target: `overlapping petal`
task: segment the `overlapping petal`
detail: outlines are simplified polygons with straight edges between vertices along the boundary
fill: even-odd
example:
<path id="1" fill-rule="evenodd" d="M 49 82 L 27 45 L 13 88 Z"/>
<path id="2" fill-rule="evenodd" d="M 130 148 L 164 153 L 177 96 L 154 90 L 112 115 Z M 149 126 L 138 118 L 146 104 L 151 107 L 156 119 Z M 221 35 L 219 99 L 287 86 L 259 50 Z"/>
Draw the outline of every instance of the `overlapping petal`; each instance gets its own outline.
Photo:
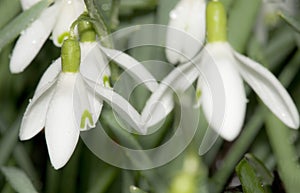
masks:
<path id="1" fill-rule="evenodd" d="M 77 79 L 78 73 L 61 73 L 57 82 L 56 88 L 48 109 L 45 127 L 45 132 L 47 145 L 50 158 L 52 164 L 55 169 L 59 169 L 65 165 L 71 156 L 76 146 L 79 136 L 80 131 L 77 125 L 75 119 L 74 106 L 74 94 L 75 84 Z"/>
<path id="2" fill-rule="evenodd" d="M 237 60 L 239 61 L 238 66 L 239 71 L 243 78 L 252 88 L 257 94 L 268 108 L 283 122 L 288 126 L 295 129 L 299 128 L 299 114 L 295 105 L 293 101 L 287 91 L 271 72 L 265 68 L 261 65 L 247 57 L 244 56 L 232 50 Z"/>
<path id="3" fill-rule="evenodd" d="M 45 120 L 50 101 L 53 95 L 56 83 L 57 77 L 60 71 L 60 60 L 56 60 L 47 70 L 44 74 L 40 81 L 36 90 L 33 98 L 29 104 L 26 110 L 22 120 L 19 136 L 21 140 L 26 140 L 31 138 L 37 134 L 45 125 Z"/>
<path id="4" fill-rule="evenodd" d="M 198 71 L 196 66 L 192 61 L 181 65 L 174 69 L 166 78 L 162 80 L 158 88 L 150 97 L 147 101 L 145 106 L 141 114 L 141 118 L 147 128 L 152 126 L 158 123 L 164 119 L 172 110 L 174 106 L 173 98 L 173 94 L 179 91 L 183 92 L 189 87 L 190 87 L 199 75 L 199 71 Z"/>
<path id="5" fill-rule="evenodd" d="M 44 10 L 40 17 L 36 20 L 22 33 L 15 46 L 12 55 L 10 62 L 10 71 L 13 73 L 19 73 L 23 71 L 32 61 L 36 56 L 43 45 L 47 39 L 52 30 L 55 23 L 56 19 L 59 9 L 59 5 L 55 4 L 45 10 Z"/>
<path id="6" fill-rule="evenodd" d="M 71 24 L 84 12 L 85 8 L 85 6 L 82 0 L 65 0 L 59 3 L 61 3 L 61 10 L 52 34 L 53 38 L 53 41 L 56 46 L 61 46 L 62 43 L 65 36 L 69 31 Z M 58 3 L 60 2 L 56 2 L 54 3 Z"/>
<path id="7" fill-rule="evenodd" d="M 86 80 L 87 85 L 89 85 L 90 89 L 94 90 L 95 94 L 100 98 L 109 104 L 116 113 L 132 127 L 140 133 L 144 134 L 145 132 L 146 134 L 146 129 L 141 122 L 141 118 L 138 112 L 132 106 L 129 102 L 117 93 L 112 90 L 112 89 L 104 87 L 100 85 L 96 85 L 93 81 Z"/>
<path id="8" fill-rule="evenodd" d="M 230 141 L 234 139 L 239 133 L 243 124 L 246 110 L 246 98 L 242 79 L 236 67 L 235 60 L 227 43 L 212 43 L 206 45 L 204 56 L 201 66 L 202 77 L 199 79 L 198 84 L 201 89 L 202 94 L 201 97 L 201 104 L 205 115 L 211 127 L 224 138 Z"/>
<path id="9" fill-rule="evenodd" d="M 127 70 L 130 75 L 139 83 L 145 84 L 146 87 L 152 92 L 154 92 L 158 86 L 156 80 L 148 70 L 140 63 L 130 56 L 120 51 L 103 47 L 100 45 L 101 50 L 111 59 L 119 64 L 119 66 L 125 70 Z"/>
<path id="10" fill-rule="evenodd" d="M 107 59 L 106 59 L 96 42 L 85 42 L 80 44 L 81 48 L 81 60 L 80 71 L 83 76 L 88 79 L 103 85 L 103 79 L 105 76 L 108 77 L 110 76 L 110 71 Z"/>

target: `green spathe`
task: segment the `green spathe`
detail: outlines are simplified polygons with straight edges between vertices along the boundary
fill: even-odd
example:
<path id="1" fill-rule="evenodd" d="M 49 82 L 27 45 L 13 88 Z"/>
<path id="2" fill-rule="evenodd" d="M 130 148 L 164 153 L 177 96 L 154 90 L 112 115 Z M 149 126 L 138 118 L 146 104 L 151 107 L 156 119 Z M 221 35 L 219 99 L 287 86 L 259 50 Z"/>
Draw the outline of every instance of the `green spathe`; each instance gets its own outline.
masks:
<path id="1" fill-rule="evenodd" d="M 216 0 L 213 0 L 208 3 L 206 11 L 207 35 L 207 40 L 209 43 L 216 42 L 226 42 L 227 40 L 227 25 L 226 12 L 222 3 Z"/>
<path id="2" fill-rule="evenodd" d="M 80 61 L 80 56 L 81 58 L 80 51 L 80 46 L 78 41 L 74 39 L 68 39 L 64 41 L 61 50 L 61 57 L 62 67 L 62 71 L 65 72 L 75 73 L 79 71 Z"/>

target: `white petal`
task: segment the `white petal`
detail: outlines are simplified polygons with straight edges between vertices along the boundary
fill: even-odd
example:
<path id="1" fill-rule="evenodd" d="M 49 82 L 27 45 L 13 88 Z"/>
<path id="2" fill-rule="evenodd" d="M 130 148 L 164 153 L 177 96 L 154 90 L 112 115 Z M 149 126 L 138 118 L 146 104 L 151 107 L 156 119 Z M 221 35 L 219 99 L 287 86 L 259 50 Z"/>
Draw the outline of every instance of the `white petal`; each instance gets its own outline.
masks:
<path id="1" fill-rule="evenodd" d="M 288 126 L 295 129 L 299 128 L 299 114 L 295 105 L 293 101 L 287 91 L 271 72 L 261 65 L 247 57 L 244 56 L 234 51 L 233 51 L 235 56 L 239 62 L 239 70 L 244 79 L 252 88 L 257 94 L 268 108 L 283 122 Z"/>
<path id="2" fill-rule="evenodd" d="M 193 57 L 200 49 L 203 45 L 205 37 L 205 8 L 206 6 L 205 1 L 199 0 L 181 0 L 176 6 L 170 13 L 170 18 L 166 38 L 166 55 L 168 60 L 172 63 L 184 62 Z"/>
<path id="3" fill-rule="evenodd" d="M 235 60 L 231 52 L 230 46 L 226 43 L 210 43 L 205 46 L 201 66 L 202 74 L 199 79 L 198 84 L 201 89 L 202 94 L 201 97 L 201 104 L 205 115 L 211 127 L 224 138 L 230 141 L 234 139 L 239 133 L 243 124 L 246 110 L 246 98 L 242 80 L 235 66 Z"/>
<path id="4" fill-rule="evenodd" d="M 146 86 L 151 92 L 155 91 L 158 86 L 156 80 L 148 70 L 140 63 L 130 56 L 120 51 L 107 48 L 100 46 L 103 52 L 111 59 L 119 64 L 121 68 L 128 71 L 128 72 L 138 83 L 142 83 L 146 85 Z"/>
<path id="5" fill-rule="evenodd" d="M 55 169 L 59 169 L 65 165 L 71 156 L 76 146 L 78 140 L 79 134 L 79 126 L 76 124 L 74 112 L 74 103 L 76 103 L 73 97 L 75 85 L 78 73 L 61 73 L 58 80 L 55 92 L 50 103 L 48 112 L 47 113 L 45 128 L 46 141 L 51 162 Z"/>
<path id="6" fill-rule="evenodd" d="M 27 10 L 28 9 L 38 2 L 42 0 L 21 0 L 21 3 L 23 10 Z"/>
<path id="7" fill-rule="evenodd" d="M 196 65 L 191 62 L 186 64 L 181 65 L 173 70 L 166 78 L 162 80 L 158 88 L 150 97 L 147 101 L 145 106 L 141 114 L 142 122 L 144 122 L 147 128 L 157 124 L 165 118 L 172 110 L 174 106 L 173 97 L 174 92 L 182 92 L 189 88 L 198 76 L 199 72 L 196 67 Z"/>
<path id="8" fill-rule="evenodd" d="M 35 21 L 22 33 L 15 46 L 12 55 L 10 63 L 10 71 L 13 73 L 19 73 L 23 71 L 32 61 L 36 56 L 47 39 L 54 25 L 58 11 L 58 7 L 54 5 L 44 10 L 40 17 Z"/>
<path id="9" fill-rule="evenodd" d="M 60 14 L 58 18 L 58 20 L 54 28 L 53 33 L 53 41 L 56 46 L 61 46 L 62 42 L 57 41 L 65 34 L 69 32 L 69 29 L 72 23 L 84 12 L 85 8 L 84 4 L 82 0 L 65 0 L 60 3 L 61 8 L 60 10 Z"/>
<path id="10" fill-rule="evenodd" d="M 34 95 L 26 110 L 22 120 L 19 136 L 21 140 L 26 140 L 31 138 L 34 136 L 44 127 L 46 115 L 48 108 L 49 103 L 53 94 L 54 89 L 57 77 L 60 71 L 60 60 L 56 60 L 46 71 L 40 81 L 38 85 Z"/>
<path id="11" fill-rule="evenodd" d="M 76 119 L 77 125 L 79 125 L 81 130 L 84 131 L 95 127 L 95 125 L 100 115 L 100 113 L 102 109 L 102 100 L 98 100 L 97 101 L 98 97 L 94 96 L 94 94 L 88 86 L 84 81 L 82 76 L 78 74 L 77 79 L 75 84 L 74 97 L 74 101 L 76 101 L 76 103 L 74 103 L 74 111 Z"/>
<path id="12" fill-rule="evenodd" d="M 90 89 L 88 89 L 87 96 L 88 96 L 89 104 L 91 105 L 90 110 L 91 110 L 91 114 L 95 124 L 98 120 L 100 116 L 102 110 L 103 104 L 103 100 L 99 99 L 99 97 L 95 96 L 95 93 L 90 91 Z M 87 129 L 89 129 L 88 127 Z"/>
<path id="13" fill-rule="evenodd" d="M 81 60 L 80 71 L 83 76 L 88 79 L 101 84 L 102 86 L 103 84 L 103 79 L 105 76 L 108 77 L 110 76 L 110 71 L 109 67 L 108 62 L 105 57 L 104 57 L 102 52 L 99 47 L 98 47 L 96 42 L 90 43 L 91 42 L 80 43 L 81 51 Z"/>
<path id="14" fill-rule="evenodd" d="M 22 120 L 19 136 L 20 140 L 27 140 L 31 138 L 36 135 L 36 134 L 42 130 L 45 124 L 46 114 L 48 109 L 49 103 L 53 95 L 55 84 L 53 85 L 52 83 L 51 87 L 47 88 L 43 93 L 37 93 L 41 95 L 39 96 L 34 96 L 34 98 L 30 102 L 26 110 Z"/>
<path id="15" fill-rule="evenodd" d="M 90 87 L 98 96 L 99 97 L 110 105 L 116 112 L 120 117 L 141 134 L 145 134 L 146 130 L 141 123 L 141 118 L 139 114 L 129 102 L 117 93 L 112 90 L 112 89 L 104 87 L 100 85 L 97 85 L 92 82 L 88 80 L 86 80 L 86 82 Z"/>
<path id="16" fill-rule="evenodd" d="M 40 80 L 36 89 L 36 92 L 41 89 L 45 88 L 43 87 L 48 87 L 48 84 L 50 84 L 55 80 L 56 80 L 58 76 L 61 71 L 61 58 L 58 58 L 51 64 L 45 72 Z M 35 92 L 35 96 L 36 94 Z"/>

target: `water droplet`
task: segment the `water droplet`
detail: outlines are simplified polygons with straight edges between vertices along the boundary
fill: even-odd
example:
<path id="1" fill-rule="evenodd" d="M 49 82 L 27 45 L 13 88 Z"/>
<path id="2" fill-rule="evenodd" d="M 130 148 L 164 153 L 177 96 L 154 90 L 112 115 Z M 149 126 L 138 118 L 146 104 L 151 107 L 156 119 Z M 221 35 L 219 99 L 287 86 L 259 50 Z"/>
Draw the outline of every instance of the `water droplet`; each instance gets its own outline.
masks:
<path id="1" fill-rule="evenodd" d="M 34 40 L 30 43 L 35 44 L 38 42 L 35 40 Z"/>
<path id="2" fill-rule="evenodd" d="M 33 102 L 32 101 L 32 99 L 29 99 L 29 103 Z"/>
<path id="3" fill-rule="evenodd" d="M 68 4 L 72 4 L 72 0 L 68 0 L 67 3 Z"/>
<path id="4" fill-rule="evenodd" d="M 288 116 L 284 113 L 281 113 L 282 117 L 284 117 L 284 118 Z"/>
<path id="5" fill-rule="evenodd" d="M 106 3 L 107 4 L 103 4 L 101 7 L 103 11 L 108 11 L 110 9 L 110 5 Z"/>
<path id="6" fill-rule="evenodd" d="M 175 19 L 179 16 L 177 16 L 177 11 L 176 10 L 172 10 L 169 15 L 171 19 Z"/>

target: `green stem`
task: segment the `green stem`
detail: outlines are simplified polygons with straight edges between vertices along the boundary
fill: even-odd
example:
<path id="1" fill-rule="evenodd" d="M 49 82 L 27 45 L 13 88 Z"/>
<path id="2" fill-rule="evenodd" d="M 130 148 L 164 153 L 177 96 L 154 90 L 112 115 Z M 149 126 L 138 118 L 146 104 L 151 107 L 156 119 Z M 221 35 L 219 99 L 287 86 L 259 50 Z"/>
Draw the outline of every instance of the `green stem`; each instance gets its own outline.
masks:
<path id="1" fill-rule="evenodd" d="M 230 151 L 225 158 L 221 166 L 212 178 L 211 181 L 210 187 L 212 191 L 211 192 L 217 193 L 222 191 L 223 188 L 234 170 L 236 165 L 243 156 L 243 155 L 247 150 L 258 133 L 263 123 L 265 111 L 261 106 L 256 109 L 256 111 L 249 122 L 247 124 L 243 130 L 243 131 L 236 141 L 232 147 Z"/>
<path id="2" fill-rule="evenodd" d="M 279 120 L 272 114 L 268 114 L 266 122 L 266 129 L 270 142 L 272 148 L 277 161 L 278 171 L 279 169 L 279 174 L 282 180 L 285 187 L 287 193 L 294 193 L 300 191 L 300 171 L 299 164 L 297 161 L 297 154 L 294 146 L 290 139 L 291 137 L 291 130 L 288 128 Z"/>
<path id="3" fill-rule="evenodd" d="M 120 7 L 121 0 L 113 0 L 112 2 L 112 6 L 110 18 L 110 25 L 111 29 L 116 29 L 118 27 L 119 23 L 119 18 L 118 20 Z"/>

